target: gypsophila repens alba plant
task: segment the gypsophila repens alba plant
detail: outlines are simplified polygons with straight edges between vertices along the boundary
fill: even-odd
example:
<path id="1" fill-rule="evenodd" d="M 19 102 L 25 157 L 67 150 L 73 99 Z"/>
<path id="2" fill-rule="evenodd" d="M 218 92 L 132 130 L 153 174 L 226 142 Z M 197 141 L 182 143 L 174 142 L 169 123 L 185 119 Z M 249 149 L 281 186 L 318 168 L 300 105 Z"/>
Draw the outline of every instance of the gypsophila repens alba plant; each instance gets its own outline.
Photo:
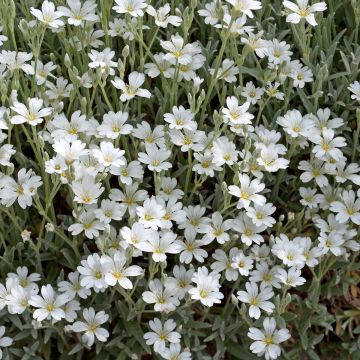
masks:
<path id="1" fill-rule="evenodd" d="M 0 358 L 8 360 L 122 360 L 127 359 L 204 360 L 253 359 L 321 360 L 360 359 L 360 154 L 360 0 L 307 0 L 0 0 Z"/>

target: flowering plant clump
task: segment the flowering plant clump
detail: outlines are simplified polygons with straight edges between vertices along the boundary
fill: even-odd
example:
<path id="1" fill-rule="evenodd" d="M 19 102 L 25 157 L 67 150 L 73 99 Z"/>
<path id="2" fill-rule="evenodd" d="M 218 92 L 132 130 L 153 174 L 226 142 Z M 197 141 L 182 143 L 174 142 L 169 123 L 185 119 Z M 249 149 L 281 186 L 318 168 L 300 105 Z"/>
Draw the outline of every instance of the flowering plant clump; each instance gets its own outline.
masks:
<path id="1" fill-rule="evenodd" d="M 360 268 L 359 264 L 360 186 L 360 84 L 359 1 L 277 0 L 51 0 L 0 0 L 0 359 L 104 359 L 186 359 L 360 359 Z"/>

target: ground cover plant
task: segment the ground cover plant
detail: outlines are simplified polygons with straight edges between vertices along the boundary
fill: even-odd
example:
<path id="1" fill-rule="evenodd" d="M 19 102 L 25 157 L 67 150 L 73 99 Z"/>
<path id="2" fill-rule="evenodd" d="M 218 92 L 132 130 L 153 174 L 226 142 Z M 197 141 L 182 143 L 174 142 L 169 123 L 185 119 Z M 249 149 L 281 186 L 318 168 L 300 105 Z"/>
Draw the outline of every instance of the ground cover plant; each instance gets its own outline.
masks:
<path id="1" fill-rule="evenodd" d="M 334 1 L 282 0 L 96 0 L 0 0 L 0 359 L 171 359 L 360 359 L 360 279 L 359 262 L 360 188 L 359 143 L 360 123 L 359 42 L 360 2 L 356 0 Z"/>

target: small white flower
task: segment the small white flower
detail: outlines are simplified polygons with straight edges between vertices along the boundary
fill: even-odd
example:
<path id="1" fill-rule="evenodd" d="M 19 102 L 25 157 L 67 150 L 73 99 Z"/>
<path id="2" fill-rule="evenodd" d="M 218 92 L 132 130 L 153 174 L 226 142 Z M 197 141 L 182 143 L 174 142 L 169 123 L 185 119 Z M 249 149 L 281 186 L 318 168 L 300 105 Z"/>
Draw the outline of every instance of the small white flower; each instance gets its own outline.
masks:
<path id="1" fill-rule="evenodd" d="M 62 11 L 55 11 L 55 4 L 46 0 L 42 3 L 42 9 L 40 10 L 36 9 L 33 7 L 30 8 L 30 13 L 43 23 L 53 28 L 57 28 L 63 26 L 64 24 L 62 20 L 59 20 L 60 17 L 64 15 Z"/>
<path id="2" fill-rule="evenodd" d="M 159 318 L 155 318 L 149 322 L 149 326 L 152 331 L 144 334 L 144 338 L 147 345 L 154 345 L 154 352 L 163 352 L 166 348 L 166 342 L 173 343 L 180 343 L 180 339 L 181 337 L 179 333 L 175 331 L 176 325 L 175 321 L 171 319 L 166 320 L 163 325 Z"/>
<path id="3" fill-rule="evenodd" d="M 104 257 L 100 257 L 96 252 L 95 254 L 89 255 L 86 260 L 81 260 L 81 266 L 76 267 L 78 271 L 81 275 L 80 280 L 80 285 L 88 289 L 94 288 L 94 290 L 98 292 L 100 290 L 104 289 L 108 286 L 105 280 L 105 276 L 108 272 L 110 268 L 110 264 Z"/>
<path id="4" fill-rule="evenodd" d="M 132 265 L 127 267 L 125 266 L 126 262 L 126 258 L 124 254 L 117 250 L 111 257 L 106 256 L 104 262 L 108 262 L 109 264 L 108 272 L 106 273 L 105 278 L 106 283 L 110 286 L 114 286 L 118 283 L 122 287 L 125 289 L 132 289 L 133 287 L 132 282 L 127 278 L 129 277 L 142 275 L 144 271 L 140 267 L 136 265 Z"/>
<path id="5" fill-rule="evenodd" d="M 220 274 L 213 272 L 209 273 L 208 269 L 205 267 L 200 267 L 197 271 L 193 276 L 192 281 L 197 285 L 188 291 L 192 299 L 196 300 L 200 300 L 203 305 L 209 307 L 213 306 L 215 302 L 216 303 L 221 303 L 221 299 L 225 296 L 219 291 L 220 287 L 219 278 L 220 280 Z"/>
<path id="6" fill-rule="evenodd" d="M 73 200 L 81 204 L 88 204 L 86 205 L 97 203 L 98 198 L 104 190 L 100 183 L 96 183 L 94 178 L 87 176 L 82 179 L 78 181 L 74 181 L 71 185 L 73 191 L 75 196 Z"/>
<path id="7" fill-rule="evenodd" d="M 136 96 L 150 98 L 152 94 L 148 90 L 140 88 L 143 83 L 144 83 L 145 79 L 145 75 L 141 73 L 135 72 L 131 72 L 128 78 L 129 83 L 127 85 L 124 81 L 118 77 L 111 81 L 115 88 L 120 89 L 122 93 L 119 99 L 124 102 L 132 99 Z"/>
<path id="8" fill-rule="evenodd" d="M 343 191 L 341 198 L 341 201 L 335 201 L 330 204 L 330 211 L 337 213 L 336 218 L 340 223 L 345 223 L 350 220 L 356 225 L 360 225 L 360 198 L 356 198 L 354 190 L 348 191 Z"/>
<path id="9" fill-rule="evenodd" d="M 141 17 L 144 15 L 144 11 L 148 5 L 147 6 L 146 0 L 115 0 L 116 5 L 113 8 L 117 13 L 122 14 L 129 14 L 134 17 Z"/>
<path id="10" fill-rule="evenodd" d="M 156 262 L 162 262 L 166 261 L 167 257 L 167 253 L 173 254 L 177 254 L 181 251 L 181 247 L 176 240 L 177 239 L 177 235 L 171 232 L 167 232 L 160 237 L 159 232 L 154 232 L 153 236 L 138 243 L 134 245 L 139 249 L 143 251 L 152 253 L 152 259 Z"/>
<path id="11" fill-rule="evenodd" d="M 194 117 L 191 111 L 192 110 L 186 109 L 182 106 L 176 107 L 175 105 L 172 109 L 173 113 L 165 113 L 164 116 L 164 120 L 171 125 L 169 125 L 170 130 L 171 129 L 177 129 L 182 130 L 180 129 L 196 130 L 197 126 L 197 122 L 193 121 L 193 117 Z"/>
<path id="12" fill-rule="evenodd" d="M 274 318 L 266 317 L 263 322 L 263 328 L 264 329 L 260 330 L 254 327 L 249 328 L 248 337 L 255 341 L 255 342 L 251 344 L 250 349 L 251 351 L 259 356 L 263 356 L 264 354 L 266 360 L 274 359 L 278 358 L 281 354 L 281 349 L 279 345 L 280 343 L 285 341 L 290 338 L 290 332 L 286 329 L 276 330 L 276 322 Z"/>
<path id="13" fill-rule="evenodd" d="M 348 88 L 349 91 L 352 92 L 351 99 L 353 99 L 359 101 L 360 101 L 360 82 L 358 81 L 353 82 L 355 83 L 350 84 L 350 86 Z"/>
<path id="14" fill-rule="evenodd" d="M 28 303 L 32 306 L 39 308 L 34 311 L 33 316 L 35 320 L 41 321 L 52 318 L 56 320 L 60 320 L 65 317 L 65 314 L 61 307 L 69 301 L 69 296 L 65 294 L 57 295 L 53 289 L 51 285 L 44 285 L 41 289 L 41 295 L 33 295 Z"/>
<path id="15" fill-rule="evenodd" d="M 325 2 L 319 2 L 309 6 L 308 4 L 309 0 L 296 0 L 296 3 L 287 0 L 283 0 L 283 6 L 292 12 L 286 17 L 286 22 L 297 24 L 304 18 L 310 25 L 315 26 L 317 25 L 314 14 L 316 12 L 322 12 L 326 10 L 327 6 Z"/>
<path id="16" fill-rule="evenodd" d="M 62 12 L 64 16 L 68 18 L 68 23 L 75 26 L 80 26 L 83 22 L 87 21 L 91 22 L 95 22 L 98 20 L 98 16 L 94 13 L 97 6 L 96 0 L 87 0 L 83 3 L 79 0 L 66 0 L 68 7 L 63 6 L 59 6 L 58 10 Z"/>
<path id="17" fill-rule="evenodd" d="M 18 114 L 18 115 L 13 116 L 10 120 L 12 124 L 18 124 L 27 123 L 34 126 L 43 122 L 43 118 L 50 115 L 52 112 L 52 108 L 48 107 L 42 109 L 43 104 L 43 100 L 38 98 L 33 98 L 29 100 L 28 107 L 25 104 L 17 102 L 11 108 L 14 112 Z"/>
<path id="18" fill-rule="evenodd" d="M 271 302 L 267 300 L 271 299 L 274 295 L 274 293 L 270 287 L 260 286 L 260 292 L 258 287 L 256 283 L 247 282 L 245 285 L 247 291 L 237 291 L 237 298 L 241 301 L 250 305 L 249 310 L 249 316 L 252 318 L 259 319 L 261 315 L 260 309 L 268 313 L 272 313 L 275 309 L 275 305 Z"/>
<path id="19" fill-rule="evenodd" d="M 82 336 L 82 340 L 89 348 L 94 344 L 95 338 L 101 342 L 105 342 L 109 336 L 109 332 L 104 328 L 100 326 L 108 321 L 109 316 L 103 311 L 97 312 L 91 307 L 83 309 L 83 317 L 85 321 L 76 321 L 72 326 L 72 330 L 75 332 L 85 332 Z"/>
<path id="20" fill-rule="evenodd" d="M 149 282 L 149 291 L 143 292 L 142 297 L 145 302 L 149 304 L 154 304 L 154 310 L 157 312 L 165 312 L 167 313 L 175 310 L 180 303 L 176 296 L 177 290 L 173 288 L 164 287 L 159 278 Z"/>
<path id="21" fill-rule="evenodd" d="M 238 175 L 240 184 L 240 186 L 232 185 L 228 187 L 230 194 L 234 196 L 239 198 L 237 208 L 239 209 L 243 208 L 247 209 L 250 205 L 251 202 L 260 206 L 264 205 L 266 202 L 266 198 L 262 195 L 257 194 L 265 189 L 265 184 L 262 183 L 257 179 L 250 180 L 250 178 L 247 174 L 243 174 L 239 173 Z"/>
<path id="22" fill-rule="evenodd" d="M 2 357 L 3 353 L 1 348 L 3 347 L 7 347 L 11 346 L 13 342 L 12 338 L 5 336 L 4 335 L 6 330 L 4 326 L 0 326 L 0 360 Z"/>

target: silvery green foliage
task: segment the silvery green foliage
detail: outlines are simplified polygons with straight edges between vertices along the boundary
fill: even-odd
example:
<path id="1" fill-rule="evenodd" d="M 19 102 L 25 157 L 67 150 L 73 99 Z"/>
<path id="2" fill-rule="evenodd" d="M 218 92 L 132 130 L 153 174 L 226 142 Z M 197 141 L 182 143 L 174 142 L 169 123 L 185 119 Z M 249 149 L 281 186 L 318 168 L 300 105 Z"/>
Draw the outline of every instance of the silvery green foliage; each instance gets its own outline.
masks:
<path id="1" fill-rule="evenodd" d="M 360 177 L 359 154 L 360 113 L 359 42 L 360 7 L 357 1 L 267 0 L 162 1 L 130 0 L 86 0 L 28 1 L 0 0 L 0 241 L 1 252 L 0 305 L 0 358 L 9 359 L 255 359 L 291 359 L 360 358 L 359 274 Z"/>

